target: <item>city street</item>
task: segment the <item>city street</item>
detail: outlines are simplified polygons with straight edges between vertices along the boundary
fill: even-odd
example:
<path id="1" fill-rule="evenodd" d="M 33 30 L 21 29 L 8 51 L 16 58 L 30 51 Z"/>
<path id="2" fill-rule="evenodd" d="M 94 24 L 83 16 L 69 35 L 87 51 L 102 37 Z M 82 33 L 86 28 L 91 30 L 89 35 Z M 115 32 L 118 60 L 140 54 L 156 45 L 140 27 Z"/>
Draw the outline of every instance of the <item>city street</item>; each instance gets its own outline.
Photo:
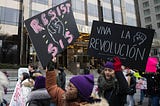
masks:
<path id="1" fill-rule="evenodd" d="M 11 71 L 6 71 L 8 72 L 10 77 L 9 76 L 10 81 L 8 89 L 8 93 L 5 95 L 5 99 L 9 102 L 10 102 L 14 89 L 17 82 L 17 75 L 16 77 L 17 73 L 17 70 L 11 70 L 13 71 L 9 70 Z M 137 92 L 135 95 L 135 99 L 136 103 L 138 102 L 140 97 L 140 93 L 138 89 Z M 145 97 L 143 105 L 140 106 L 148 106 L 148 98 Z M 96 87 L 96 83 L 98 75 L 99 74 L 95 73 L 97 71 L 93 71 L 95 72 L 91 72 L 95 75 L 95 85 Z M 69 80 L 72 76 L 73 75 L 67 74 L 67 84 Z M 125 106 L 127 106 L 126 104 Z"/>

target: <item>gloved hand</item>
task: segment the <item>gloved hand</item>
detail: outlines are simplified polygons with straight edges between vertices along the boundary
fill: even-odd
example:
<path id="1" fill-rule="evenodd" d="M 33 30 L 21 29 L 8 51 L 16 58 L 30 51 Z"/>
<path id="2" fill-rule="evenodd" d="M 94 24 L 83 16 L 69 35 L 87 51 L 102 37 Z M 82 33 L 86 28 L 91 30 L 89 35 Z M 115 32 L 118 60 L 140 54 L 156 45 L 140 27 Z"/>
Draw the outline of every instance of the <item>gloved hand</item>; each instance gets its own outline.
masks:
<path id="1" fill-rule="evenodd" d="M 113 66 L 114 64 L 114 69 L 117 73 L 117 71 L 121 71 L 122 70 L 121 67 L 122 64 L 119 58 L 119 56 L 118 58 L 117 56 L 113 58 L 114 61 Z"/>
<path id="2" fill-rule="evenodd" d="M 48 63 L 47 68 L 48 71 L 54 71 L 56 63 L 54 63 L 56 62 L 51 59 Z"/>

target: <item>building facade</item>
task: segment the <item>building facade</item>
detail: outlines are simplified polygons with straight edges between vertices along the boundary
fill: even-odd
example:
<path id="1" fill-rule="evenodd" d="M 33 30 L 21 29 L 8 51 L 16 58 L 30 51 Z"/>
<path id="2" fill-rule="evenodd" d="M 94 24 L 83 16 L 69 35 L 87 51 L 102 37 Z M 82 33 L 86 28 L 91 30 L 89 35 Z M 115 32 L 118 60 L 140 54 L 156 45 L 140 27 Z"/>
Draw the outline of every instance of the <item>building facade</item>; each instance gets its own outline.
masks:
<path id="1" fill-rule="evenodd" d="M 136 0 L 134 1 L 138 4 L 137 6 L 139 13 L 139 19 L 140 21 L 139 26 L 145 28 L 154 29 L 155 31 L 155 33 L 152 45 L 151 54 L 149 55 L 154 56 L 160 57 L 158 56 L 160 56 L 159 51 L 160 53 L 160 0 Z"/>
<path id="2" fill-rule="evenodd" d="M 90 62 L 92 58 L 87 55 L 87 48 L 93 20 L 115 23 L 133 26 L 137 26 L 137 25 L 134 2 L 133 0 L 71 0 L 72 4 L 72 8 L 75 19 L 80 35 L 80 36 L 74 44 L 69 46 L 68 47 L 63 53 L 58 55 L 58 64 L 66 67 L 71 69 L 73 68 L 69 66 L 84 68 L 88 63 L 92 63 L 92 64 L 95 68 L 97 65 L 96 58 L 95 60 L 94 58 L 95 62 Z M 26 63 L 30 61 L 37 61 L 36 54 L 34 49 L 32 45 L 27 39 L 29 39 L 26 31 L 22 21 L 23 20 L 27 19 L 41 12 L 46 10 L 63 2 L 67 0 L 1 0 L 0 3 L 0 32 L 1 36 L 7 35 L 8 36 L 16 36 L 15 41 L 12 42 L 22 42 L 20 43 L 15 43 L 13 48 L 18 51 L 17 52 L 17 58 L 27 60 L 23 63 Z M 0 38 L 0 48 L 5 48 L 2 46 L 5 46 L 3 38 Z M 12 47 L 8 47 L 9 50 Z M 2 53 L 4 51 L 1 51 L 1 55 Z M 25 54 L 24 56 L 22 55 Z M 7 59 L 7 54 L 6 57 Z"/>

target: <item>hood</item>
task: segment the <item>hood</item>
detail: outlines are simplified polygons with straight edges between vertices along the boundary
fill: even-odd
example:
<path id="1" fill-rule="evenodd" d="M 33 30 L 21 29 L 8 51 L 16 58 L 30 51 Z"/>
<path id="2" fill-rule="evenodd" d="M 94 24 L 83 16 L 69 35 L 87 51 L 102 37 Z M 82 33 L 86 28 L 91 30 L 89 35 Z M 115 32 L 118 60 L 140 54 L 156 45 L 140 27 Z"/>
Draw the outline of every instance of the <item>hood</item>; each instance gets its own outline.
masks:
<path id="1" fill-rule="evenodd" d="M 103 98 L 101 98 L 101 102 L 99 102 L 91 104 L 84 104 L 86 105 L 80 104 L 80 106 L 109 106 L 108 102 Z"/>

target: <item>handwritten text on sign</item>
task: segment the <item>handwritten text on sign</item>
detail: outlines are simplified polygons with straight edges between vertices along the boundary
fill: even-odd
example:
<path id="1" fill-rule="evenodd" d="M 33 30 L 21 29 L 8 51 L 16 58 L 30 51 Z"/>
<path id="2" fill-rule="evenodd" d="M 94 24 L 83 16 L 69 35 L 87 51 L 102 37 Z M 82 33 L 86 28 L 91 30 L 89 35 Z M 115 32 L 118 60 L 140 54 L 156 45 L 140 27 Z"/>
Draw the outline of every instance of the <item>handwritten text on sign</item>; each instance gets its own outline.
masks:
<path id="1" fill-rule="evenodd" d="M 140 66 L 142 63 L 144 69 L 147 59 L 147 58 L 149 55 L 151 44 L 153 39 L 154 31 L 152 30 L 141 28 L 134 27 L 122 25 L 108 23 L 95 21 L 93 23 L 90 39 L 88 47 L 88 54 L 95 57 L 100 58 L 106 59 L 110 57 L 119 56 L 123 62 L 124 65 L 131 66 L 131 68 L 135 68 L 133 64 L 134 64 L 134 62 L 138 63 Z"/>
<path id="2" fill-rule="evenodd" d="M 67 40 L 69 44 L 71 43 L 73 39 L 73 35 L 69 33 L 71 32 L 70 31 L 66 31 L 65 33 L 64 28 L 64 27 L 63 23 L 59 20 L 57 16 L 61 16 L 70 12 L 71 4 L 69 3 L 65 3 L 67 4 L 61 4 L 61 5 L 56 7 L 56 10 L 49 9 L 48 13 L 43 13 L 42 12 L 40 21 L 39 19 L 33 19 L 30 24 L 31 27 L 33 28 L 34 32 L 38 34 L 39 33 L 44 30 L 46 29 L 42 26 L 47 26 L 47 29 L 52 39 L 55 43 L 59 44 L 62 49 L 64 49 L 64 45 L 62 41 L 62 39 L 58 39 L 57 41 L 54 35 L 55 33 L 60 33 L 65 36 L 64 37 L 65 39 L 69 39 Z M 58 52 L 58 48 L 51 43 L 49 43 L 48 46 L 48 53 L 52 53 L 52 56 L 55 57 Z M 49 18 L 48 20 L 46 16 L 49 16 Z M 42 21 L 42 23 L 39 22 Z M 49 20 L 50 18 L 50 22 Z M 57 32 L 56 31 L 57 28 Z"/>
<path id="3" fill-rule="evenodd" d="M 70 1 L 67 1 L 63 3 L 58 5 L 39 14 L 25 21 L 25 24 L 30 36 L 30 38 L 34 46 L 40 60 L 44 68 L 46 66 L 51 57 L 55 57 L 57 54 L 61 52 L 67 48 L 67 46 L 76 40 L 79 36 L 78 30 L 76 25 L 72 10 L 71 3 Z"/>

